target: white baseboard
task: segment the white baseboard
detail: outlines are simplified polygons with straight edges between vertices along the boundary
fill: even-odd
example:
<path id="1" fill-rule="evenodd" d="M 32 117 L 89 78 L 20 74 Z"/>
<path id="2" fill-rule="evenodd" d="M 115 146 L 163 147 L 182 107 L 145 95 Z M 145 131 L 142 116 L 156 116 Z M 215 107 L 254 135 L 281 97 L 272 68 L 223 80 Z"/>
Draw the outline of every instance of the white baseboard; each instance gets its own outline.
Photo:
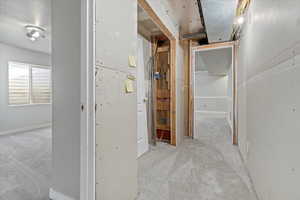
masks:
<path id="1" fill-rule="evenodd" d="M 197 121 L 197 119 L 206 118 L 226 118 L 227 116 L 227 112 L 217 111 L 195 111 L 195 117 Z"/>
<path id="2" fill-rule="evenodd" d="M 45 123 L 47 124 L 43 124 L 32 126 L 21 128 L 9 130 L 0 132 L 0 135 L 6 135 L 20 132 L 24 132 L 33 130 L 41 128 L 44 128 L 51 127 L 51 123 Z"/>
<path id="3" fill-rule="evenodd" d="M 49 192 L 49 196 L 50 200 L 74 200 L 74 199 L 66 195 L 56 191 L 54 189 L 50 188 Z"/>

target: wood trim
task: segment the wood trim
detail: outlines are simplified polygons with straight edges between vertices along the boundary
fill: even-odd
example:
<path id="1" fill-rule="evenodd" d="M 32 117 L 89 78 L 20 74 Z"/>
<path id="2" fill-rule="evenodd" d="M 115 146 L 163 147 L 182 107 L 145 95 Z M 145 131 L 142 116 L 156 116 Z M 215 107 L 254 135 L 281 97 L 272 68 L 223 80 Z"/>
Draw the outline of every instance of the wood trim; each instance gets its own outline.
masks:
<path id="1" fill-rule="evenodd" d="M 238 100 L 237 91 L 237 45 L 236 42 L 233 46 L 233 84 L 233 106 L 234 110 L 233 115 L 233 141 L 232 141 L 234 145 L 238 145 L 238 109 L 237 98 Z"/>
<path id="2" fill-rule="evenodd" d="M 189 40 L 181 40 L 180 42 L 182 43 L 184 54 L 184 130 L 185 130 L 184 134 L 185 136 L 189 136 Z"/>
<path id="3" fill-rule="evenodd" d="M 171 57 L 170 62 L 170 67 L 171 73 L 170 71 L 171 81 L 171 100 L 170 104 L 171 120 L 171 144 L 175 146 L 176 146 L 177 142 L 176 141 L 176 40 L 170 40 L 170 53 Z"/>
<path id="4" fill-rule="evenodd" d="M 158 47 L 157 51 L 158 53 L 162 52 L 166 52 L 169 51 L 170 47 L 169 49 L 169 44 L 168 46 Z"/>
<path id="5" fill-rule="evenodd" d="M 238 145 L 238 117 L 237 96 L 237 57 L 237 47 L 236 42 L 232 41 L 234 42 L 225 42 L 206 45 L 192 46 L 192 42 L 190 42 L 190 57 L 189 84 L 190 82 L 189 89 L 189 136 L 193 137 L 194 119 L 194 112 L 193 103 L 194 105 L 193 96 L 193 83 L 191 79 L 192 79 L 192 66 L 193 56 L 195 52 L 195 51 L 204 50 L 214 49 L 230 47 L 233 49 L 233 58 L 232 62 L 233 66 L 233 106 L 234 110 L 233 115 L 233 129 L 232 142 L 234 145 Z"/>
<path id="6" fill-rule="evenodd" d="M 189 57 L 188 70 L 188 90 L 189 88 L 188 95 L 188 136 L 193 137 L 193 133 L 194 111 L 193 105 L 194 105 L 193 91 L 192 68 L 192 57 L 191 48 L 192 42 L 190 39 L 188 46 Z"/>
<path id="7" fill-rule="evenodd" d="M 221 47 L 225 47 L 232 46 L 236 43 L 234 42 L 223 42 L 221 43 L 217 43 L 206 45 L 200 45 L 194 46 L 193 45 L 192 50 L 199 50 L 208 49 L 212 49 Z"/>
<path id="8" fill-rule="evenodd" d="M 148 3 L 147 0 L 138 0 L 138 3 L 140 7 L 144 9 L 144 11 L 148 14 L 150 18 L 158 27 L 165 35 L 166 36 L 167 36 L 170 41 L 172 40 L 176 40 L 176 38 L 171 32 L 164 24 L 152 8 Z"/>
<path id="9" fill-rule="evenodd" d="M 157 138 L 157 134 L 156 130 L 157 124 L 157 107 L 156 103 L 157 95 L 157 89 L 156 81 L 153 81 L 152 96 L 153 102 L 152 100 L 153 106 L 153 125 L 154 129 L 152 131 L 156 134 L 151 133 L 152 140 L 153 144 L 156 144 Z M 154 71 L 158 70 L 157 69 L 157 57 L 156 53 L 157 45 L 157 41 L 154 36 L 153 38 L 152 36 L 151 40 L 152 46 L 151 44 L 152 50 L 152 56 L 155 57 L 154 62 Z"/>

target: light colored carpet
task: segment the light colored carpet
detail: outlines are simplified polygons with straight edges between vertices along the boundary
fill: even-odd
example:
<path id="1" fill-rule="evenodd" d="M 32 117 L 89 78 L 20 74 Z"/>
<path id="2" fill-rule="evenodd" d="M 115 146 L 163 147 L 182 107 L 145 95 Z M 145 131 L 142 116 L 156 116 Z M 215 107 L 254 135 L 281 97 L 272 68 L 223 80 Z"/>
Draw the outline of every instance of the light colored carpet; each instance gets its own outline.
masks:
<path id="1" fill-rule="evenodd" d="M 229 129 L 226 121 L 218 119 L 208 119 L 197 123 L 197 126 L 201 126 L 201 131 L 197 140 L 186 139 L 180 146 L 176 148 L 166 144 L 160 143 L 155 147 L 151 147 L 151 151 L 147 153 L 139 159 L 139 195 L 138 200 L 256 200 L 250 181 L 239 155 L 237 148 L 230 143 Z M 48 193 L 51 175 L 51 129 L 40 129 L 34 131 L 6 136 L 0 136 L 0 200 L 48 200 Z"/>
<path id="2" fill-rule="evenodd" d="M 187 139 L 180 145 L 176 148 L 166 144 L 160 143 L 139 159 L 139 177 L 138 181 L 139 187 L 139 195 L 137 200 L 256 200 L 254 192 L 252 190 L 251 183 L 240 157 L 237 147 L 233 146 L 230 141 L 229 128 L 226 121 L 222 119 L 208 119 L 197 122 L 197 126 L 201 126 L 202 133 L 199 133 L 198 140 Z"/>
<path id="3" fill-rule="evenodd" d="M 0 136 L 0 200 L 49 200 L 49 189 L 51 174 L 51 148 L 51 128 L 47 129 L 38 129 L 38 130 L 21 133 L 11 134 L 13 135 Z"/>

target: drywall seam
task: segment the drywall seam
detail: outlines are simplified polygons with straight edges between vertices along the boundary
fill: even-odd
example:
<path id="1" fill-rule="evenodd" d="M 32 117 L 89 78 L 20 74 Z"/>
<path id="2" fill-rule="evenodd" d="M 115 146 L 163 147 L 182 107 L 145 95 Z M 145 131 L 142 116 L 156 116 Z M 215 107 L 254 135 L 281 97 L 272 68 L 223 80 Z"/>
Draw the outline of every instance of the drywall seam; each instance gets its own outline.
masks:
<path id="1" fill-rule="evenodd" d="M 50 128 L 52 124 L 50 123 L 45 123 L 47 124 L 42 124 L 31 126 L 26 127 L 22 128 L 15 129 L 11 130 L 8 130 L 0 132 L 0 135 L 5 135 L 17 133 L 21 132 L 25 132 L 37 129 L 44 128 L 48 128 L 48 127 Z"/>
<path id="2" fill-rule="evenodd" d="M 259 81 L 266 78 L 267 77 L 279 74 L 289 70 L 291 70 L 300 66 L 295 65 L 282 65 L 280 64 L 291 62 L 291 59 L 295 58 L 293 57 L 291 58 L 286 60 L 286 59 L 279 63 L 273 67 L 260 73 L 256 75 L 251 77 L 251 78 L 246 81 L 242 82 L 238 87 L 237 89 L 240 90 L 240 89 L 245 87 L 249 84 Z M 299 53 L 298 55 L 300 55 Z"/>
<path id="3" fill-rule="evenodd" d="M 253 1 L 248 11 L 245 16 L 246 22 L 244 25 L 243 32 L 238 53 L 238 75 L 239 94 L 238 98 L 239 104 L 239 135 L 240 149 L 253 180 L 257 193 L 262 200 L 298 199 L 300 195 L 298 184 L 299 180 L 299 171 L 300 161 L 297 157 L 299 136 L 298 131 L 300 127 L 299 123 L 299 111 L 298 111 L 300 99 L 299 86 L 300 77 L 299 56 L 295 57 L 298 54 L 300 26 L 299 15 L 299 1 L 279 1 L 275 3 L 271 0 L 265 0 L 261 1 Z"/>
<path id="4" fill-rule="evenodd" d="M 54 190 L 55 189 L 50 188 L 49 192 L 49 196 L 50 200 L 74 200 L 74 199 L 64 194 Z"/>
<path id="5" fill-rule="evenodd" d="M 130 73 L 129 72 L 124 70 L 116 69 L 113 67 L 102 65 L 96 64 L 96 68 L 97 70 L 101 68 L 103 68 L 114 71 L 126 74 Z"/>
<path id="6" fill-rule="evenodd" d="M 280 53 L 273 57 L 263 64 L 260 66 L 268 66 L 269 69 L 261 72 L 248 78 L 248 79 L 240 83 L 237 89 L 244 87 L 250 82 L 251 82 L 263 79 L 265 77 L 269 74 L 274 74 L 282 72 L 286 70 L 285 68 L 292 68 L 295 66 L 290 66 L 288 67 L 284 66 L 280 66 L 281 64 L 286 62 L 294 58 L 299 55 L 300 55 L 300 41 L 290 47 L 285 49 Z"/>
<path id="7" fill-rule="evenodd" d="M 96 199 L 107 200 L 132 200 L 136 198 L 137 194 L 137 108 L 136 79 L 136 67 L 131 60 L 136 60 L 137 50 L 137 0 L 116 0 L 112 1 L 102 0 L 96 0 L 95 17 L 95 62 L 96 66 L 95 89 L 95 97 L 97 106 L 96 113 L 96 190 Z"/>

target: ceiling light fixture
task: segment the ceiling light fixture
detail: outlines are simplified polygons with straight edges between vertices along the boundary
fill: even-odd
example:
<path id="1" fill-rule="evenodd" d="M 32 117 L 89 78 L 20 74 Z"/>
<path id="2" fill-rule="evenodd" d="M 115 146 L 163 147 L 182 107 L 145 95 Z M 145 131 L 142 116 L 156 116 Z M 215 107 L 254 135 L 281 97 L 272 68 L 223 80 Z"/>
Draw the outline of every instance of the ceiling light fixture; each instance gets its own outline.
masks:
<path id="1" fill-rule="evenodd" d="M 244 16 L 239 16 L 238 18 L 237 16 L 236 22 L 238 25 L 242 25 L 243 24 L 245 20 Z"/>
<path id="2" fill-rule="evenodd" d="M 26 32 L 26 36 L 32 41 L 36 41 L 40 38 L 45 38 L 45 34 L 44 34 L 46 30 L 43 28 L 38 26 L 32 25 L 27 25 L 25 26 Z"/>

